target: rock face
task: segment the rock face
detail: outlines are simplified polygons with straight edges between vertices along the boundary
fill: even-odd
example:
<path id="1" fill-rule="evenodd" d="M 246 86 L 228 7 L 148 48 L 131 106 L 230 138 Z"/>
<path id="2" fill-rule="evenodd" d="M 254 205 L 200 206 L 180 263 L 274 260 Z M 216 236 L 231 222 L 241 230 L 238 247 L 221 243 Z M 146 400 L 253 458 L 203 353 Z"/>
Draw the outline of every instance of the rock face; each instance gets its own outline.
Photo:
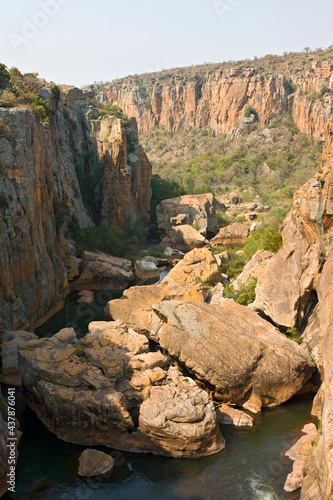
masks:
<path id="1" fill-rule="evenodd" d="M 193 301 L 202 302 L 208 299 L 210 290 L 208 286 L 217 284 L 223 280 L 217 264 L 210 250 L 206 249 L 196 249 L 186 254 L 184 258 L 179 262 L 159 284 L 155 285 L 140 287 L 133 287 L 125 291 L 122 298 L 110 301 L 105 309 L 105 313 L 108 318 L 122 321 L 130 325 L 135 325 L 139 332 L 149 334 L 153 339 L 160 326 L 160 318 L 152 306 L 156 303 L 176 298 Z"/>
<path id="2" fill-rule="evenodd" d="M 213 195 L 210 193 L 209 194 L 193 195 L 188 195 L 162 201 L 160 205 L 157 206 L 156 211 L 159 230 L 166 234 L 169 234 L 173 226 L 186 225 L 194 226 L 203 236 L 207 236 L 207 232 L 216 232 L 216 227 L 217 223 L 214 205 Z"/>
<path id="3" fill-rule="evenodd" d="M 259 317 L 252 311 L 229 300 L 220 300 L 219 306 L 204 303 L 211 295 L 203 288 L 199 288 L 196 271 L 201 270 L 202 281 L 215 283 L 221 280 L 216 262 L 209 249 L 191 251 L 157 286 L 141 288 L 133 288 L 124 293 L 124 298 L 111 301 L 105 309 L 108 316 L 134 326 L 157 342 L 172 356 L 178 360 L 199 379 L 210 384 L 224 401 L 246 406 L 251 409 L 263 406 L 271 407 L 285 401 L 301 389 L 305 382 L 309 379 L 314 368 L 310 357 L 307 352 L 283 336 L 269 323 Z M 205 269 L 202 262 L 204 256 L 207 260 Z"/>
<path id="4" fill-rule="evenodd" d="M 111 456 L 97 450 L 91 449 L 86 449 L 81 455 L 79 461 L 79 475 L 85 477 L 90 477 L 94 476 L 103 475 L 112 470 L 114 465 L 114 461 Z"/>
<path id="5" fill-rule="evenodd" d="M 83 290 L 87 289 L 96 291 L 105 289 L 112 290 L 124 290 L 129 286 L 130 282 L 134 280 L 134 276 L 131 267 L 131 261 L 124 259 L 108 255 L 101 252 L 88 252 L 84 252 L 84 257 L 82 266 L 83 270 L 79 277 L 75 282 L 73 286 L 76 290 Z"/>
<path id="6" fill-rule="evenodd" d="M 186 251 L 191 250 L 195 248 L 201 248 L 209 244 L 208 240 L 205 239 L 203 235 L 199 233 L 196 229 L 189 225 L 179 225 L 172 228 L 170 232 L 170 238 L 174 246 L 178 249 Z"/>
<path id="7" fill-rule="evenodd" d="M 233 282 L 233 288 L 237 293 L 241 288 L 241 287 L 247 283 L 249 279 L 254 278 L 258 278 L 259 274 L 263 274 L 266 265 L 268 261 L 272 258 L 274 254 L 272 252 L 264 250 L 259 250 L 245 266 L 242 272 Z"/>
<path id="8" fill-rule="evenodd" d="M 21 378 L 18 363 L 18 348 L 21 344 L 30 340 L 33 340 L 39 338 L 37 336 L 31 333 L 23 331 L 16 331 L 14 332 L 5 332 L 0 334 L 1 340 L 1 364 L 2 362 L 0 381 L 2 383 L 12 387 L 17 387 L 21 386 Z"/>
<path id="9" fill-rule="evenodd" d="M 322 166 L 315 178 L 304 185 L 295 195 L 293 208 L 286 220 L 283 231 L 283 248 L 269 260 L 264 270 L 259 276 L 256 292 L 255 308 L 268 316 L 277 324 L 289 327 L 298 326 L 303 333 L 304 345 L 311 353 L 317 364 L 323 383 L 314 403 L 313 411 L 322 422 L 322 433 L 319 437 L 317 446 L 313 449 L 306 465 L 306 476 L 303 482 L 301 499 L 308 500 L 315 498 L 329 499 L 333 494 L 333 462 L 332 458 L 333 436 L 331 417 L 333 410 L 333 363 L 332 340 L 333 281 L 333 123 L 328 128 L 323 156 Z"/>
<path id="10" fill-rule="evenodd" d="M 159 352 L 149 352 L 149 343 L 146 337 L 137 333 L 120 322 L 94 322 L 89 325 L 89 332 L 79 343 L 73 329 L 65 329 L 49 339 L 33 340 L 21 347 L 19 354 L 22 379 L 28 395 L 28 403 L 49 430 L 65 441 L 86 445 L 103 445 L 122 450 L 134 452 L 149 452 L 165 456 L 194 457 L 210 455 L 224 448 L 224 440 L 220 433 L 213 403 L 206 392 L 199 388 L 194 381 L 185 377 L 174 367 L 169 367 L 169 360 Z"/>
<path id="11" fill-rule="evenodd" d="M 237 222 L 229 226 L 220 229 L 219 233 L 213 238 L 210 242 L 212 246 L 224 246 L 232 248 L 232 247 L 239 246 L 243 245 L 246 238 L 249 234 L 250 230 L 248 225 L 243 223 Z"/>
<path id="12" fill-rule="evenodd" d="M 161 318 L 161 323 L 157 335 L 161 347 L 183 364 L 200 379 L 212 385 L 225 402 L 243 405 L 253 395 L 261 399 L 262 405 L 266 407 L 273 407 L 287 400 L 302 388 L 305 382 L 309 379 L 314 368 L 310 356 L 294 342 L 285 338 L 270 324 L 245 307 L 241 306 L 226 298 L 220 307 L 202 303 L 171 301 L 164 301 L 153 306 Z"/>
<path id="13" fill-rule="evenodd" d="M 140 218 L 147 223 L 149 216 L 151 165 L 138 143 L 135 121 L 131 121 L 131 130 L 127 135 L 124 121 L 110 116 L 98 117 L 98 111 L 80 89 L 63 87 L 63 95 L 57 104 L 49 87 L 45 85 L 42 90 L 44 99 L 51 101 L 50 123 L 41 123 L 31 109 L 0 107 L 1 130 L 0 135 L 0 159 L 2 170 L 0 181 L 0 306 L 0 319 L 10 331 L 35 324 L 61 307 L 68 288 L 66 269 L 64 264 L 65 246 L 63 223 L 68 216 L 76 215 L 82 228 L 93 224 L 92 215 L 102 216 L 110 222 L 120 225 L 128 218 L 133 223 Z"/>
<path id="14" fill-rule="evenodd" d="M 327 94 L 321 99 L 309 99 L 308 94 L 319 92 L 324 88 L 332 88 L 332 76 L 333 64 L 330 59 L 316 60 L 312 58 L 297 66 L 287 62 L 283 57 L 275 59 L 280 68 L 278 72 L 272 70 L 267 74 L 264 68 L 254 64 L 252 68 L 239 66 L 233 67 L 227 64 L 202 67 L 188 74 L 179 70 L 171 70 L 159 73 L 140 75 L 141 84 L 133 76 L 107 84 L 102 92 L 92 85 L 88 88 L 95 91 L 99 100 L 120 106 L 128 116 L 133 116 L 137 119 L 139 130 L 149 130 L 156 125 L 161 125 L 169 131 L 176 131 L 190 126 L 199 130 L 210 128 L 216 133 L 227 133 L 234 130 L 236 121 L 242 121 L 246 107 L 253 106 L 258 113 L 262 124 L 267 123 L 269 115 L 273 113 L 278 115 L 289 110 L 292 114 L 294 120 L 299 129 L 317 139 L 322 140 L 325 134 L 332 105 L 332 96 Z"/>
<path id="15" fill-rule="evenodd" d="M 244 412 L 223 404 L 217 409 L 217 414 L 219 423 L 223 425 L 228 425 L 244 427 L 252 427 L 254 423 L 253 421 L 253 417 Z"/>

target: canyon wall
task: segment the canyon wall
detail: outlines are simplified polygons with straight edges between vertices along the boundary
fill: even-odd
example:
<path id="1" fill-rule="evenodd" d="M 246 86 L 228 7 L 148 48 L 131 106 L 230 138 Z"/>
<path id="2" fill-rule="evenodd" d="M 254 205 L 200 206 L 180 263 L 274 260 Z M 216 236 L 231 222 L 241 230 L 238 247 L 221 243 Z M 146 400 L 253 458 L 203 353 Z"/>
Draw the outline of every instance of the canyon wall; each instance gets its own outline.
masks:
<path id="1" fill-rule="evenodd" d="M 102 219 L 121 226 L 127 218 L 133 223 L 139 219 L 148 222 L 150 217 L 150 189 L 151 165 L 138 143 L 136 124 L 133 119 L 129 124 L 110 115 L 99 117 L 99 112 L 83 92 L 75 88 L 65 88 L 59 101 L 55 100 L 49 86 L 45 84 L 40 95 L 51 102 L 50 123 L 42 123 L 31 109 L 0 107 L 0 322 L 4 328 L 11 329 L 27 328 L 41 321 L 61 307 L 68 288 L 65 264 L 65 222 L 72 215 L 76 215 L 81 227 L 90 226 Z"/>
<path id="2" fill-rule="evenodd" d="M 303 346 L 309 350 L 317 364 L 321 376 L 322 384 L 313 404 L 313 413 L 321 420 L 321 431 L 318 444 L 313 449 L 307 464 L 307 473 L 302 490 L 302 500 L 309 500 L 314 498 L 323 499 L 333 498 L 333 427 L 332 423 L 333 401 L 333 354 L 332 350 L 333 340 L 333 305 L 332 301 L 333 293 L 333 122 L 332 117 L 326 135 L 322 165 L 316 176 L 305 184 L 295 195 L 293 208 L 285 220 L 283 231 L 283 247 L 267 264 L 259 276 L 256 291 L 256 299 L 253 306 L 256 311 L 282 328 L 297 327 L 302 333 Z"/>
<path id="3" fill-rule="evenodd" d="M 198 73 L 186 73 L 186 68 L 181 75 L 179 70 L 129 77 L 104 85 L 102 89 L 97 85 L 92 85 L 88 88 L 94 91 L 101 102 L 119 105 L 128 116 L 135 116 L 140 131 L 146 131 L 157 125 L 161 125 L 169 131 L 177 131 L 187 127 L 192 127 L 198 130 L 209 128 L 216 133 L 229 133 L 243 117 L 246 108 L 252 106 L 258 113 L 262 124 L 267 124 L 272 116 L 290 111 L 297 127 L 308 135 L 323 141 L 333 103 L 332 93 L 322 97 L 320 93 L 324 88 L 333 90 L 333 60 L 325 59 L 321 61 L 310 61 L 305 67 L 303 63 L 289 67 L 287 63 L 277 71 L 266 71 L 260 67 L 228 66 L 222 69 L 218 67 L 201 67 Z"/>

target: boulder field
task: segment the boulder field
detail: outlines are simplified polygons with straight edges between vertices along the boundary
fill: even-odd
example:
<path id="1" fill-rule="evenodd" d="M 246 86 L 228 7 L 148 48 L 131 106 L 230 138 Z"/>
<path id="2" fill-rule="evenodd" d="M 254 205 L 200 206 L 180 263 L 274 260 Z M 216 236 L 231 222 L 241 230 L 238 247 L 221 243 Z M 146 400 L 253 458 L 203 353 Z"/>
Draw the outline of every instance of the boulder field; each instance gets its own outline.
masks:
<path id="1" fill-rule="evenodd" d="M 216 453 L 224 448 L 225 442 L 220 432 L 213 402 L 205 391 L 197 386 L 193 380 L 185 376 L 160 352 L 150 352 L 148 339 L 120 322 L 95 322 L 90 324 L 88 334 L 79 342 L 73 329 L 65 329 L 49 339 L 33 340 L 20 346 L 19 359 L 23 383 L 26 390 L 29 404 L 47 428 L 65 441 L 92 446 L 101 445 L 132 452 L 148 452 L 160 455 L 179 457 L 201 457 Z"/>

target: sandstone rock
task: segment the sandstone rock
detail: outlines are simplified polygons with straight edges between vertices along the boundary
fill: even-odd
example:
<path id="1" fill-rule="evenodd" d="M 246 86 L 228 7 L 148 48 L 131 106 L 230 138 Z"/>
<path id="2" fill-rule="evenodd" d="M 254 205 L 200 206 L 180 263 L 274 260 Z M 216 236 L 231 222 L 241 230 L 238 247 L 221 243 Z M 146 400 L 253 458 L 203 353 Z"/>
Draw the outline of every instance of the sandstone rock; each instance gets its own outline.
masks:
<path id="1" fill-rule="evenodd" d="M 142 259 L 135 262 L 135 276 L 143 280 L 154 278 L 158 279 L 160 275 L 160 270 L 157 266 L 155 262 L 150 262 Z"/>
<path id="2" fill-rule="evenodd" d="M 99 252 L 95 253 L 89 252 L 84 252 L 84 270 L 74 285 L 76 290 L 80 290 L 88 288 L 95 291 L 104 289 L 115 290 L 123 290 L 127 288 L 130 282 L 134 280 L 133 274 L 129 265 L 130 261 L 110 256 Z"/>
<path id="3" fill-rule="evenodd" d="M 294 342 L 285 338 L 269 323 L 259 317 L 248 308 L 241 306 L 230 300 L 224 299 L 222 306 L 218 307 L 202 303 L 171 301 L 158 302 L 153 307 L 160 317 L 160 327 L 153 337 L 157 337 L 161 347 L 178 360 L 200 380 L 209 382 L 221 396 L 225 402 L 242 405 L 255 396 L 266 407 L 273 407 L 287 400 L 299 390 L 310 377 L 314 368 L 310 356 Z"/>
<path id="4" fill-rule="evenodd" d="M 217 409 L 217 417 L 220 424 L 225 425 L 229 425 L 245 427 L 252 427 L 254 424 L 253 419 L 251 416 L 244 412 L 223 404 Z"/>
<path id="5" fill-rule="evenodd" d="M 209 194 L 191 195 L 187 195 L 171 199 L 163 200 L 156 210 L 158 225 L 160 230 L 167 234 L 169 234 L 173 226 L 186 225 L 195 226 L 202 235 L 206 236 L 207 232 L 212 232 L 216 231 L 216 223 L 217 225 L 213 196 L 210 192 Z"/>
<path id="6" fill-rule="evenodd" d="M 165 456 L 194 457 L 210 455 L 224 448 L 224 440 L 220 433 L 213 404 L 206 392 L 199 388 L 192 380 L 185 377 L 175 368 L 169 368 L 168 359 L 159 352 L 149 352 L 149 343 L 146 337 L 128 328 L 120 322 L 94 322 L 89 325 L 89 333 L 79 342 L 72 329 L 65 329 L 49 339 L 36 340 L 25 343 L 20 352 L 20 366 L 29 404 L 47 428 L 65 441 L 90 446 L 103 445 L 122 450 L 134 452 L 149 452 Z M 89 471 L 80 472 L 98 474 L 101 470 L 95 470 L 96 461 L 87 456 Z M 101 465 L 103 470 L 105 463 L 103 458 Z"/>
<path id="7" fill-rule="evenodd" d="M 258 278 L 259 274 L 262 274 L 266 265 L 270 258 L 272 258 L 274 254 L 271 252 L 263 250 L 259 250 L 245 266 L 241 274 L 237 277 L 233 283 L 233 287 L 236 292 L 240 290 L 243 285 L 247 283 L 249 279 L 254 278 Z"/>
<path id="8" fill-rule="evenodd" d="M 208 297 L 209 288 L 206 285 L 213 285 L 221 281 L 222 277 L 215 260 L 210 250 L 206 249 L 194 249 L 185 256 L 169 273 L 159 284 L 142 287 L 133 287 L 125 291 L 122 298 L 110 301 L 105 309 L 106 316 L 111 319 L 124 321 L 127 325 L 134 325 L 141 333 L 148 333 L 153 338 L 160 325 L 160 319 L 153 308 L 153 304 L 166 300 L 172 299 L 176 297 L 180 299 L 202 302 Z"/>
<path id="9" fill-rule="evenodd" d="M 90 477 L 94 476 L 103 475 L 109 472 L 113 469 L 114 464 L 114 460 L 111 456 L 97 450 L 93 449 L 87 449 L 82 452 L 79 461 L 79 475 L 85 477 Z"/>
<path id="10" fill-rule="evenodd" d="M 30 340 L 37 339 L 38 337 L 32 333 L 21 331 L 16 331 L 14 332 L 7 332 L 0 334 L 1 338 L 1 360 L 2 364 L 0 381 L 4 384 L 17 387 L 21 386 L 21 378 L 18 363 L 18 348 L 21 344 Z"/>
<path id="11" fill-rule="evenodd" d="M 231 225 L 220 229 L 219 233 L 209 242 L 213 246 L 220 246 L 233 247 L 242 245 L 249 233 L 249 227 L 245 224 L 238 222 Z"/>
<path id="12" fill-rule="evenodd" d="M 186 251 L 191 250 L 195 248 L 200 248 L 205 246 L 209 244 L 208 240 L 207 240 L 195 229 L 191 225 L 175 226 L 170 231 L 170 237 L 173 245 L 178 249 Z"/>
<path id="13" fill-rule="evenodd" d="M 79 303 L 83 303 L 90 304 L 94 301 L 94 294 L 92 291 L 88 290 L 83 290 L 79 292 L 79 298 L 77 302 Z"/>
<path id="14" fill-rule="evenodd" d="M 316 426 L 313 424 L 306 424 L 302 430 L 305 435 L 298 440 L 296 444 L 284 454 L 289 458 L 294 461 L 292 472 L 288 476 L 283 489 L 288 492 L 292 492 L 302 487 L 303 480 L 305 472 L 305 463 L 309 455 L 312 448 L 318 437 L 318 432 Z"/>
<path id="15" fill-rule="evenodd" d="M 69 290 L 64 261 L 66 254 L 70 279 L 77 277 L 79 261 L 75 261 L 75 252 L 66 245 L 64 235 L 64 213 L 77 218 L 81 227 L 85 228 L 94 225 L 88 213 L 92 208 L 85 207 L 77 174 L 78 168 L 84 178 L 101 179 L 95 187 L 95 193 L 102 198 L 102 214 L 108 222 L 121 226 L 127 217 L 133 223 L 140 219 L 146 223 L 150 218 L 150 191 L 151 166 L 142 149 L 136 144 L 135 123 L 131 121 L 134 153 L 127 154 L 127 131 L 124 122 L 110 116 L 99 117 L 97 109 L 80 89 L 62 86 L 63 93 L 56 107 L 52 99 L 50 123 L 41 123 L 32 110 L 27 108 L 0 108 L 0 117 L 7 132 L 1 135 L 0 151 L 2 170 L 0 182 L 0 191 L 6 194 L 9 204 L 8 208 L 0 213 L 0 254 L 1 258 L 0 291 L 1 308 L 0 317 L 8 330 L 39 326 L 48 317 L 62 308 L 65 297 Z M 51 99 L 50 86 L 44 86 L 42 91 L 45 98 Z"/>
<path id="16" fill-rule="evenodd" d="M 68 281 L 72 281 L 80 275 L 82 267 L 83 261 L 83 260 L 71 255 L 67 255 L 64 260 L 64 263 L 66 267 L 67 271 L 67 277 Z"/>

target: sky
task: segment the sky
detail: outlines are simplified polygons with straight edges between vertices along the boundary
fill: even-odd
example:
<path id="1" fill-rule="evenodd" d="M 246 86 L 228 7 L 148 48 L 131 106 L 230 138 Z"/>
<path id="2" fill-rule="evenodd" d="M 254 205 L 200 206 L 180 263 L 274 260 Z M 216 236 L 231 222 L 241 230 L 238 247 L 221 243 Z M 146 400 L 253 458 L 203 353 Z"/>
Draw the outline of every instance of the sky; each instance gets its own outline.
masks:
<path id="1" fill-rule="evenodd" d="M 9 67 L 16 66 L 23 72 L 38 72 L 41 77 L 59 84 L 69 84 L 80 86 L 98 81 L 110 81 L 124 76 L 207 62 L 218 62 L 258 57 L 268 54 L 282 54 L 286 51 L 300 51 L 307 47 L 314 49 L 321 47 L 325 48 L 333 44 L 333 0 L 18 0 L 12 1 L 0 0 L 0 61 Z"/>

